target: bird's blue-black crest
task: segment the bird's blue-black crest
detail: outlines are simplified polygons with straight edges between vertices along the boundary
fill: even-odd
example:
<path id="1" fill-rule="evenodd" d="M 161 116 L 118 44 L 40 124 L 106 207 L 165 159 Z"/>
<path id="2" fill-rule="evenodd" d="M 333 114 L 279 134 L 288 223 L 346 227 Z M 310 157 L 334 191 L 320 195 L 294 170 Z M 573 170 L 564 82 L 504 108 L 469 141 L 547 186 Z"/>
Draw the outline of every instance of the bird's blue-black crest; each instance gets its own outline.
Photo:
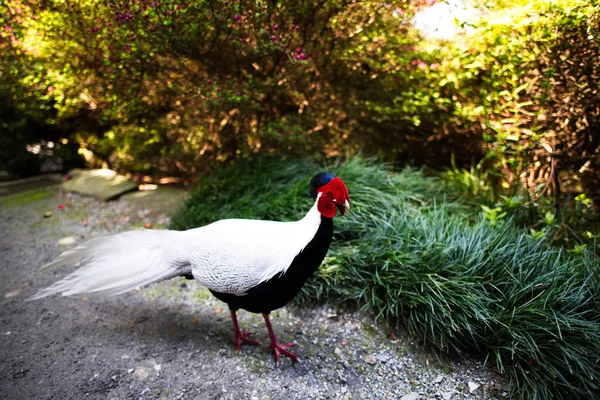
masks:
<path id="1" fill-rule="evenodd" d="M 317 190 L 322 186 L 332 181 L 334 177 L 331 173 L 327 172 L 321 172 L 313 177 L 310 182 L 310 195 L 313 199 L 317 197 Z"/>

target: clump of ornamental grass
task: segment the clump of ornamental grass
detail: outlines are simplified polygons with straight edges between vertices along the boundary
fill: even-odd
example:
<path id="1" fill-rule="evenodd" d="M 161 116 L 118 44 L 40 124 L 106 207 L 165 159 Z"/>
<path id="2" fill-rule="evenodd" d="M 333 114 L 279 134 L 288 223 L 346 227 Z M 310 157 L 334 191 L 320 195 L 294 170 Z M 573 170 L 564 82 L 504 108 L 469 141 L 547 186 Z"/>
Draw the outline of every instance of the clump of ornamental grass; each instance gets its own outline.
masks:
<path id="1" fill-rule="evenodd" d="M 425 177 L 421 171 L 409 169 L 400 172 L 392 173 L 383 165 L 369 159 L 354 157 L 343 162 L 335 162 L 323 165 L 309 159 L 296 159 L 288 160 L 273 158 L 262 159 L 251 162 L 242 160 L 231 166 L 217 171 L 208 176 L 202 177 L 198 185 L 193 190 L 189 200 L 172 218 L 171 226 L 175 229 L 188 229 L 226 218 L 251 218 L 287 221 L 296 220 L 303 217 L 315 201 L 309 197 L 309 181 L 317 172 L 329 171 L 341 177 L 349 189 L 352 212 L 342 218 L 336 218 L 336 232 L 345 235 L 358 224 L 363 225 L 376 210 L 377 215 L 387 215 L 391 208 L 400 205 L 417 213 L 423 207 L 431 206 L 435 199 L 441 200 L 445 195 L 441 188 L 441 182 L 435 177 Z M 448 205 L 455 211 L 468 209 L 457 203 Z M 363 232 L 362 228 L 351 234 L 355 236 Z"/>
<path id="2" fill-rule="evenodd" d="M 252 163 L 242 162 L 204 178 L 182 210 L 174 216 L 172 224 L 175 229 L 190 228 L 228 217 L 291 220 L 301 219 L 313 202 L 308 197 L 308 182 L 317 171 L 328 170 L 344 179 L 350 193 L 352 210 L 343 218 L 336 218 L 334 242 L 316 277 L 305 286 L 301 300 L 318 300 L 341 304 L 357 304 L 389 323 L 401 325 L 431 348 L 452 354 L 480 354 L 511 380 L 511 397 L 528 399 L 551 399 L 598 398 L 600 371 L 600 268 L 597 256 L 587 251 L 566 251 L 549 243 L 546 238 L 535 238 L 508 222 L 494 225 L 474 215 L 474 208 L 453 200 L 453 195 L 443 192 L 440 180 L 411 169 L 395 172 L 376 162 L 355 157 L 342 162 L 321 166 L 309 160 L 264 160 Z"/>
<path id="3" fill-rule="evenodd" d="M 454 215 L 443 206 L 422 211 L 417 217 L 406 211 L 391 212 L 388 218 L 372 221 L 376 226 L 356 245 L 334 247 L 320 273 L 320 279 L 308 287 L 308 295 L 315 297 L 323 292 L 330 299 L 354 301 L 388 321 L 404 324 L 408 331 L 436 349 L 455 354 L 479 353 L 510 379 L 512 396 L 516 398 L 540 399 L 563 398 L 594 398 L 598 390 L 597 383 L 600 376 L 600 325 L 599 260 L 590 253 L 566 253 L 524 233 L 508 223 L 501 227 L 494 227 L 484 220 L 471 224 L 462 216 Z"/>

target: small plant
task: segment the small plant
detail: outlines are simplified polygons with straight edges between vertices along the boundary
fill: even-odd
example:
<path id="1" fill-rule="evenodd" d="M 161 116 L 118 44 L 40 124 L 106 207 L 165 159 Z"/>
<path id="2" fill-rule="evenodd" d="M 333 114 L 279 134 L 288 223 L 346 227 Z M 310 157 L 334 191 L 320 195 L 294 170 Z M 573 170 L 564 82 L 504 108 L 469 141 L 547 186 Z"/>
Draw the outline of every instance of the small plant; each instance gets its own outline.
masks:
<path id="1" fill-rule="evenodd" d="M 507 212 L 503 211 L 503 208 L 501 207 L 490 208 L 490 207 L 484 205 L 480 205 L 484 213 L 484 217 L 488 220 L 491 226 L 495 226 L 502 223 L 507 215 Z"/>

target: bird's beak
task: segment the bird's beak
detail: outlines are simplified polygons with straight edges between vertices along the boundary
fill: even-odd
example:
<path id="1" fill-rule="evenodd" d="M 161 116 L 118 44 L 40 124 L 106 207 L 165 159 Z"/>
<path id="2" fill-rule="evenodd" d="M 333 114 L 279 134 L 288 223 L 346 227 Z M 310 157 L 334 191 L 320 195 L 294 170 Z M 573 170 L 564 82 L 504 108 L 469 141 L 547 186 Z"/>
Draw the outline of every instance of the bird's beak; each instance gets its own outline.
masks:
<path id="1" fill-rule="evenodd" d="M 337 208 L 343 217 L 348 210 L 349 210 L 350 206 L 348 199 L 346 199 L 343 204 L 338 203 L 334 201 L 335 205 L 336 203 Z"/>

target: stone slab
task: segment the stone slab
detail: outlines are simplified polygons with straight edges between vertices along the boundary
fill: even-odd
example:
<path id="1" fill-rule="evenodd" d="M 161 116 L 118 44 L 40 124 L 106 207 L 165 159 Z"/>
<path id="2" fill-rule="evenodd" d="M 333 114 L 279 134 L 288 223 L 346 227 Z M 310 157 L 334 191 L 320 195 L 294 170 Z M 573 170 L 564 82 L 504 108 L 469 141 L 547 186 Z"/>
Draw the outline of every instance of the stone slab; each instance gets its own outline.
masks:
<path id="1" fill-rule="evenodd" d="M 115 198 L 123 194 L 137 189 L 138 184 L 115 172 L 109 169 L 95 169 L 91 170 L 75 169 L 68 172 L 69 179 L 63 182 L 63 187 L 66 191 L 75 192 L 85 195 L 89 195 L 104 201 Z"/>
<path id="2" fill-rule="evenodd" d="M 158 214 L 171 215 L 181 207 L 188 194 L 188 190 L 181 188 L 177 188 L 161 185 L 142 185 L 149 188 L 149 190 L 142 190 L 125 194 L 120 198 L 131 204 L 139 210 L 150 210 Z"/>

